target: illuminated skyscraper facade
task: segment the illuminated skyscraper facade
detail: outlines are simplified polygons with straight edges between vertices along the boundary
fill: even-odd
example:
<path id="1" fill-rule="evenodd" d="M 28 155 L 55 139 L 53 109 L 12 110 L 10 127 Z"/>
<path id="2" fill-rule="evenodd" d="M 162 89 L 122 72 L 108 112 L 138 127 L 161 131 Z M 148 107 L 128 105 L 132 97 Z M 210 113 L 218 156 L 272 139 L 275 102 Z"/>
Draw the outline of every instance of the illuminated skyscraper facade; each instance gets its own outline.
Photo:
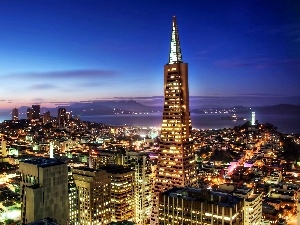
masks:
<path id="1" fill-rule="evenodd" d="M 73 175 L 71 169 L 72 168 L 68 168 L 68 186 L 69 204 L 69 225 L 79 225 L 79 205 L 78 192 Z"/>
<path id="2" fill-rule="evenodd" d="M 2 157 L 7 157 L 8 152 L 7 151 L 7 145 L 5 144 L 7 144 L 6 140 L 2 137 L 1 141 L 0 139 L 1 145 L 1 149 Z"/>
<path id="3" fill-rule="evenodd" d="M 110 193 L 111 189 L 110 182 L 110 177 L 105 170 L 98 170 L 92 169 L 85 167 L 78 167 L 72 171 L 78 193 L 79 207 L 79 225 L 91 225 L 95 224 L 100 225 L 105 225 L 111 223 L 111 214 Z"/>
<path id="4" fill-rule="evenodd" d="M 163 119 L 160 138 L 160 147 L 154 187 L 153 211 L 152 213 L 151 224 L 158 224 L 158 202 L 159 194 L 174 187 L 196 186 L 197 181 L 196 174 L 196 170 L 195 157 L 193 151 L 193 144 L 191 136 L 192 129 L 189 108 L 188 72 L 188 63 L 183 63 L 180 46 L 177 23 L 175 17 L 173 17 L 171 43 L 169 63 L 164 66 L 164 102 Z"/>
<path id="5" fill-rule="evenodd" d="M 99 169 L 105 170 L 110 177 L 111 181 L 110 183 L 111 185 L 110 193 L 111 199 L 110 197 L 111 202 L 110 206 L 111 212 L 111 220 L 116 222 L 117 221 L 127 220 L 131 221 L 134 220 L 134 170 L 130 169 L 129 167 L 125 167 L 121 165 L 115 165 L 107 165 Z"/>
<path id="6" fill-rule="evenodd" d="M 252 126 L 256 125 L 255 124 L 255 112 L 252 112 L 251 123 Z"/>
<path id="7" fill-rule="evenodd" d="M 122 151 L 118 151 L 100 150 L 90 150 L 89 153 L 89 167 L 91 168 L 98 169 L 101 167 L 112 164 L 122 165 L 124 164 L 123 161 L 124 155 L 123 157 Z"/>
<path id="8" fill-rule="evenodd" d="M 149 153 L 141 152 L 128 151 L 126 154 L 125 164 L 135 171 L 134 183 L 134 187 L 135 191 L 134 190 L 135 210 L 135 218 L 134 220 L 137 225 L 142 225 L 149 224 L 151 214 L 152 204 L 152 183 L 151 162 L 149 157 Z"/>

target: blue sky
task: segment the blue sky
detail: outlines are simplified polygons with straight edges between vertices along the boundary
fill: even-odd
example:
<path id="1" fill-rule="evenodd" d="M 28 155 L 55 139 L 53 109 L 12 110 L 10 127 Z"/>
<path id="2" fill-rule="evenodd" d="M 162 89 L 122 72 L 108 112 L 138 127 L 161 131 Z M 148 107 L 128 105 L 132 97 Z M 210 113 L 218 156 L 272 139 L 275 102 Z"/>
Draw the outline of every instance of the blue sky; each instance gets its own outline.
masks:
<path id="1" fill-rule="evenodd" d="M 52 106 L 71 102 L 115 98 L 126 98 L 149 97 L 148 101 L 154 100 L 150 96 L 163 96 L 163 67 L 168 61 L 171 31 L 172 16 L 176 15 L 178 24 L 183 60 L 189 64 L 190 95 L 203 99 L 217 99 L 216 104 L 224 99 L 241 99 L 237 102 L 252 104 L 281 103 L 299 103 L 300 95 L 300 1 L 192 1 L 166 0 L 132 1 L 112 0 L 108 1 L 98 0 L 69 1 L 65 0 L 29 0 L 25 1 L 9 0 L 1 0 L 0 5 L 0 108 L 10 108 L 39 103 L 45 106 Z"/>

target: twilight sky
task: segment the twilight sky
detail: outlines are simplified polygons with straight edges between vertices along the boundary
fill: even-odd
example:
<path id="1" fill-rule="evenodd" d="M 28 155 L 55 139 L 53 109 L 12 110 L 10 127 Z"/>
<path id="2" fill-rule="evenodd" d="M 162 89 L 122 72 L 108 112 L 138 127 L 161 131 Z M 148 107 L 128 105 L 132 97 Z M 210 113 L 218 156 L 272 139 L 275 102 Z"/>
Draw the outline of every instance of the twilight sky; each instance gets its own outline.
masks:
<path id="1" fill-rule="evenodd" d="M 204 104 L 221 103 L 227 101 L 237 104 L 252 105 L 280 103 L 300 104 L 300 1 L 248 0 L 239 1 L 153 0 L 144 1 L 130 0 L 28 0 L 24 1 L 14 0 L 0 0 L 0 108 L 10 108 L 37 103 L 47 106 L 77 101 L 97 100 L 111 98 L 136 98 L 152 104 L 154 96 L 163 96 L 163 65 L 167 63 L 170 45 L 172 16 L 176 14 L 179 30 L 179 34 L 184 62 L 189 63 L 190 96 Z"/>

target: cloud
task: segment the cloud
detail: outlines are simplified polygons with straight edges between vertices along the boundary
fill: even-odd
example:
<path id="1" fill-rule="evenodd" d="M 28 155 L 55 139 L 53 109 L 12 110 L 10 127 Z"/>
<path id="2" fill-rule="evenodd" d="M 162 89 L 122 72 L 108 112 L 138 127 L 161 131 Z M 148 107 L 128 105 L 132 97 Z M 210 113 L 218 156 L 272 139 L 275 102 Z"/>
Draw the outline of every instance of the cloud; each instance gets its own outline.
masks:
<path id="1" fill-rule="evenodd" d="M 73 101 L 50 101 L 47 103 L 61 104 L 70 104 L 75 102 Z"/>
<path id="2" fill-rule="evenodd" d="M 242 94 L 237 94 L 236 96 L 251 97 L 287 97 L 285 96 L 280 94 L 268 93 L 246 93 Z"/>
<path id="3" fill-rule="evenodd" d="M 33 104 L 40 104 L 45 102 L 45 99 L 41 98 L 34 98 L 30 100 L 32 101 L 30 102 L 33 102 Z"/>
<path id="4" fill-rule="evenodd" d="M 76 85 L 79 87 L 85 87 L 83 88 L 90 87 L 100 87 L 107 86 L 108 84 L 108 83 L 101 81 L 103 82 L 91 82 L 83 83 Z"/>
<path id="5" fill-rule="evenodd" d="M 44 83 L 46 84 L 35 84 L 28 87 L 31 89 L 39 90 L 43 90 L 56 89 L 57 87 L 57 86 L 50 84 Z"/>
<path id="6" fill-rule="evenodd" d="M 118 73 L 116 71 L 108 70 L 93 70 L 88 69 L 84 70 L 70 70 L 58 71 L 38 72 L 34 72 L 14 73 L 10 74 L 1 76 L 1 77 L 12 78 L 22 78 L 26 77 L 26 79 L 30 78 L 35 79 L 40 79 L 38 78 L 47 79 L 74 79 L 72 78 L 80 79 L 80 78 L 84 79 L 89 78 L 109 77 L 116 76 Z"/>
<path id="7" fill-rule="evenodd" d="M 233 68 L 250 67 L 254 67 L 257 69 L 263 69 L 267 67 L 271 67 L 280 65 L 281 66 L 288 68 L 295 68 L 300 67 L 300 58 L 278 58 L 264 57 L 259 56 L 255 57 L 239 57 L 228 59 L 216 61 L 215 64 L 218 66 L 228 68 Z"/>

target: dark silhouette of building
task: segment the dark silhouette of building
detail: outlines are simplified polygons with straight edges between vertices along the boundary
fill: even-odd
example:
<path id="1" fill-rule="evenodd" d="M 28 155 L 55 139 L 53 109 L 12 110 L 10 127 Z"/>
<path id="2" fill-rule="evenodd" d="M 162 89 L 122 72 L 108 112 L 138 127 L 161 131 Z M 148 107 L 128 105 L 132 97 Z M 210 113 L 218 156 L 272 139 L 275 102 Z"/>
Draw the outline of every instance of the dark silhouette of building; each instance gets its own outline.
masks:
<path id="1" fill-rule="evenodd" d="M 27 118 L 28 120 L 32 120 L 33 118 L 33 109 L 32 108 L 28 108 L 27 111 Z"/>
<path id="2" fill-rule="evenodd" d="M 32 105 L 33 113 L 33 119 L 40 119 L 40 105 Z"/>
<path id="3" fill-rule="evenodd" d="M 43 118 L 43 123 L 46 124 L 51 122 L 51 119 L 50 112 L 48 111 L 44 113 Z"/>
<path id="4" fill-rule="evenodd" d="M 19 112 L 18 114 L 18 109 L 16 108 L 15 107 L 12 111 L 12 120 L 18 120 L 19 118 L 18 116 Z"/>
<path id="5" fill-rule="evenodd" d="M 58 125 L 60 127 L 65 127 L 66 119 L 66 109 L 64 108 L 59 108 L 58 111 L 58 117 L 57 115 Z"/>

